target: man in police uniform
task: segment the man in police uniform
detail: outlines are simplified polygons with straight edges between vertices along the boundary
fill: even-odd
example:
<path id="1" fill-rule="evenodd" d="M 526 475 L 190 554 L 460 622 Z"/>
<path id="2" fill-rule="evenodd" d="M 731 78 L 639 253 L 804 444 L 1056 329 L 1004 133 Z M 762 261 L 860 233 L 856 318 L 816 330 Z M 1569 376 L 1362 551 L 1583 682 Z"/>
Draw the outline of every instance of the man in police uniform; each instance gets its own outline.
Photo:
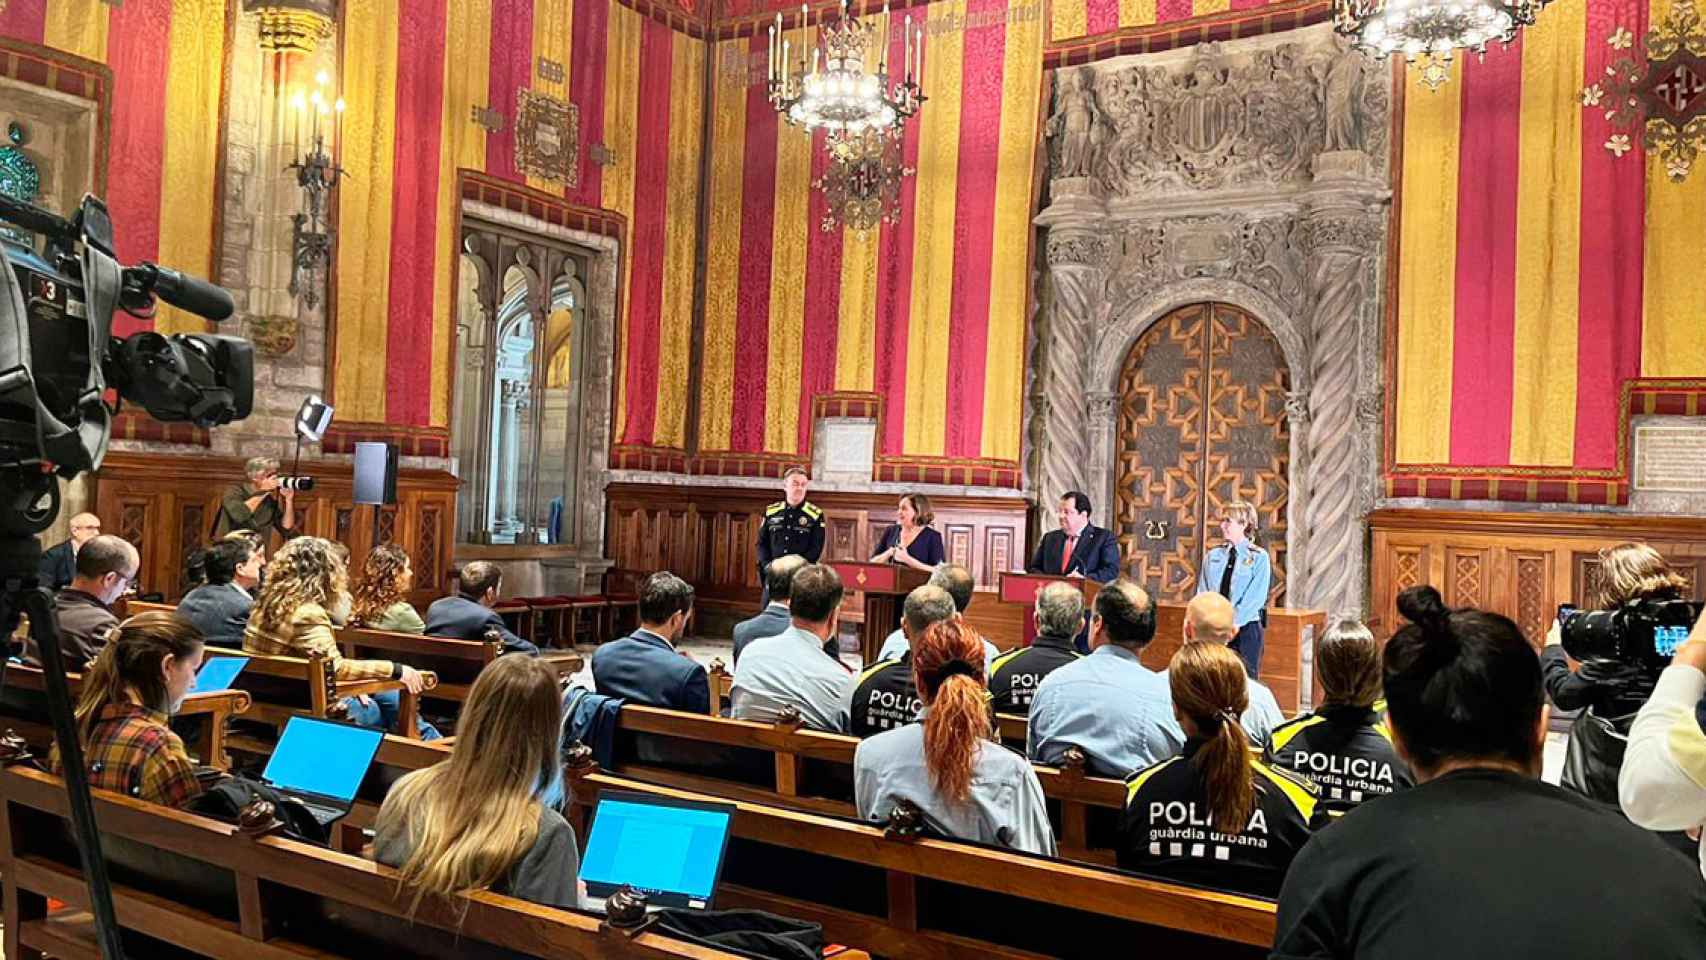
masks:
<path id="1" fill-rule="evenodd" d="M 1083 597 L 1081 591 L 1071 584 L 1054 581 L 1038 592 L 1034 609 L 1039 634 L 1031 645 L 1010 651 L 994 660 L 990 667 L 989 689 L 997 712 L 1027 716 L 1037 688 L 1054 669 L 1080 659 L 1073 648 L 1075 635 L 1083 620 Z"/>
<path id="2" fill-rule="evenodd" d="M 800 555 L 809 563 L 817 563 L 821 556 L 825 540 L 825 525 L 821 509 L 805 500 L 809 479 L 804 468 L 794 466 L 785 471 L 783 478 L 784 500 L 768 505 L 759 531 L 757 557 L 760 580 L 765 583 L 763 603 L 768 604 L 769 589 L 765 572 L 772 559 L 792 554 Z"/>
<path id="3" fill-rule="evenodd" d="M 899 659 L 880 660 L 862 673 L 848 693 L 848 699 L 841 713 L 847 722 L 846 733 L 863 738 L 915 722 L 923 704 L 916 687 L 910 646 Z M 912 590 L 904 600 L 902 627 L 909 642 L 920 636 L 933 624 L 953 619 L 957 612 L 953 597 L 941 586 L 925 585 Z"/>

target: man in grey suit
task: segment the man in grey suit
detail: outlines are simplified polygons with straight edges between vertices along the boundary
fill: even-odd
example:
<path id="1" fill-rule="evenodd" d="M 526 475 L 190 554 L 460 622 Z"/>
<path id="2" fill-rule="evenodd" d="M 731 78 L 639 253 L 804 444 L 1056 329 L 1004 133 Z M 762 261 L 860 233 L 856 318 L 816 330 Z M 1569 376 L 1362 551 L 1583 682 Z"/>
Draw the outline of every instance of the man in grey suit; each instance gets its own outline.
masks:
<path id="1" fill-rule="evenodd" d="M 254 601 L 253 592 L 258 586 L 265 563 L 264 546 L 259 536 L 252 534 L 234 534 L 212 545 L 205 554 L 206 583 L 188 593 L 178 605 L 177 614 L 200 630 L 208 644 L 241 648 L 244 633 Z"/>
<path id="2" fill-rule="evenodd" d="M 805 558 L 795 553 L 774 559 L 768 566 L 765 573 L 769 602 L 759 614 L 736 625 L 733 631 L 734 648 L 733 658 L 736 665 L 744 648 L 754 640 L 783 633 L 791 627 L 790 603 L 792 578 L 796 572 L 807 564 Z"/>

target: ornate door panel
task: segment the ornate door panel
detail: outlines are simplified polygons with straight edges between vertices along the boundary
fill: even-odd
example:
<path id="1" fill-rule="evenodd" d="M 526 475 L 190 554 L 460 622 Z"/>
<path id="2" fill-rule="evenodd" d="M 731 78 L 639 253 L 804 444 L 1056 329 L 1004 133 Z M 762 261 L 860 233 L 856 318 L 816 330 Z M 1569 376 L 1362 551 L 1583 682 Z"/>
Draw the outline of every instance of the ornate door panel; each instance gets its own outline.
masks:
<path id="1" fill-rule="evenodd" d="M 1121 373 L 1114 528 L 1132 573 L 1158 598 L 1176 599 L 1190 595 L 1205 550 L 1219 538 L 1214 524 L 1225 504 L 1241 498 L 1255 504 L 1261 521 L 1257 539 L 1275 560 L 1271 603 L 1283 602 L 1285 582 L 1285 514 L 1288 497 L 1289 437 L 1285 405 L 1290 380 L 1278 343 L 1260 322 L 1228 304 L 1208 303 L 1182 307 L 1157 322 L 1134 344 Z"/>

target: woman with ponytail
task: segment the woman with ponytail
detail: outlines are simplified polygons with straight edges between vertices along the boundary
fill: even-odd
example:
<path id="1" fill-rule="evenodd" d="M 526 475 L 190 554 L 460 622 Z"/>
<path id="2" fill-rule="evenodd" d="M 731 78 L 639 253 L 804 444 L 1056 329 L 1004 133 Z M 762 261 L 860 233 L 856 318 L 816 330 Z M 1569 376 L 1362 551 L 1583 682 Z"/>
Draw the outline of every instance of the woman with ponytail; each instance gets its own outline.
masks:
<path id="1" fill-rule="evenodd" d="M 862 819 L 884 821 L 902 800 L 922 810 L 929 828 L 946 836 L 1052 856 L 1056 848 L 1040 784 L 1028 760 L 994 743 L 983 670 L 984 654 L 981 637 L 957 619 L 931 624 L 910 648 L 915 685 L 924 706 L 919 721 L 863 740 L 856 751 L 854 765 L 856 801 Z"/>
<path id="2" fill-rule="evenodd" d="M 1326 814 L 1317 805 L 1314 785 L 1268 766 L 1255 758 L 1240 718 L 1248 704 L 1246 673 L 1239 655 L 1220 644 L 1192 643 L 1181 647 L 1169 663 L 1168 678 L 1175 715 L 1187 737 L 1182 754 L 1138 772 L 1130 781 L 1118 860 L 1121 867 L 1168 879 L 1267 896 L 1275 895 L 1290 863 Z"/>
<path id="3" fill-rule="evenodd" d="M 1413 788 L 1365 802 L 1311 839 L 1294 863 L 1280 896 L 1273 958 L 1440 957 L 1467 960 L 1537 957 L 1566 960 L 1612 957 L 1668 958 L 1699 957 L 1706 940 L 1706 888 L 1693 864 L 1606 805 L 1539 780 L 1547 726 L 1539 657 L 1516 625 L 1503 615 L 1470 609 L 1448 610 L 1434 587 L 1420 585 L 1400 593 L 1397 609 L 1409 622 L 1386 644 L 1382 668 L 1391 734 L 1418 781 Z"/>
<path id="4" fill-rule="evenodd" d="M 121 793 L 150 802 L 178 808 L 203 792 L 181 738 L 169 728 L 169 722 L 191 690 L 203 655 L 202 635 L 194 627 L 166 612 L 147 612 L 120 622 L 90 668 L 83 674 L 80 695 L 73 715 L 91 787 Z M 61 771 L 57 747 L 50 758 L 53 770 Z"/>

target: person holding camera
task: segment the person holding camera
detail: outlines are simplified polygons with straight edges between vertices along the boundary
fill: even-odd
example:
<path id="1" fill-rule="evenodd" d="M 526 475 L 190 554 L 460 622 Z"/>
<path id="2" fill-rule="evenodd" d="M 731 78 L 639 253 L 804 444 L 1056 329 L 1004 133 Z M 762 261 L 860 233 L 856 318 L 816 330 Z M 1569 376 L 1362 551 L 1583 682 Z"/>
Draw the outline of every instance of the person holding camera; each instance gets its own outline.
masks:
<path id="1" fill-rule="evenodd" d="M 1624 662 L 1588 660 L 1572 673 L 1563 643 L 1565 629 L 1560 621 L 1549 633 L 1541 659 L 1544 687 L 1553 705 L 1561 710 L 1579 710 L 1569 734 L 1561 785 L 1612 806 L 1618 803 L 1618 777 L 1631 724 L 1651 688 L 1640 665 Z M 1599 552 L 1604 609 L 1611 610 L 1651 601 L 1681 600 L 1688 584 L 1655 549 L 1643 543 L 1623 543 Z"/>
<path id="2" fill-rule="evenodd" d="M 246 482 L 231 485 L 224 493 L 213 531 L 213 539 L 219 539 L 234 530 L 249 529 L 266 536 L 274 528 L 286 541 L 295 535 L 294 488 L 283 481 L 278 474 L 280 462 L 272 457 L 252 457 L 245 464 Z"/>

